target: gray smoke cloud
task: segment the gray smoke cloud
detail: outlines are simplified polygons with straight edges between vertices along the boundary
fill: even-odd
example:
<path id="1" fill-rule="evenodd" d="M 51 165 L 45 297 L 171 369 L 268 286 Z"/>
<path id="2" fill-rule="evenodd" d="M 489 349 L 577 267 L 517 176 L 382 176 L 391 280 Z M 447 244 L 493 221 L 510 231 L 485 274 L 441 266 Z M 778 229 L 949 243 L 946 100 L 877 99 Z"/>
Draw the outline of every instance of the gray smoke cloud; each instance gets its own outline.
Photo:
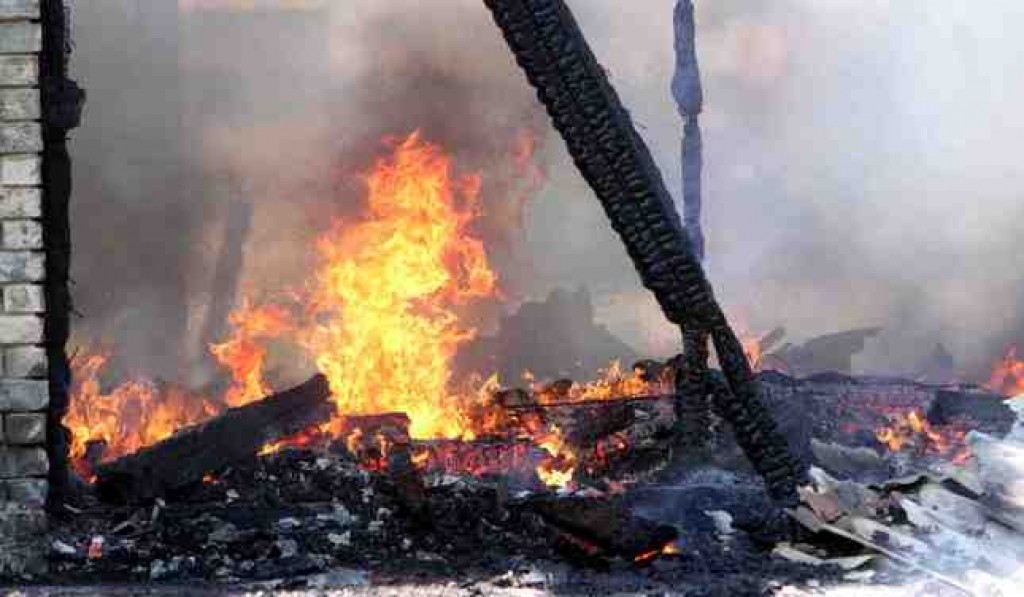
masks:
<path id="1" fill-rule="evenodd" d="M 83 127 L 74 134 L 74 293 L 83 318 L 76 322 L 76 341 L 103 339 L 117 347 L 121 371 L 175 378 L 192 377 L 212 331 L 207 318 L 223 310 L 211 292 L 225 269 L 239 271 L 235 283 L 248 296 L 300 283 L 309 270 L 308 244 L 327 216 L 358 210 L 362 190 L 353 174 L 365 169 L 382 149 L 379 138 L 422 128 L 426 137 L 446 146 L 466 170 L 482 170 L 491 213 L 484 226 L 507 246 L 495 256 L 515 298 L 545 296 L 553 287 L 590 287 L 602 321 L 642 352 L 664 356 L 678 349 L 676 338 L 638 282 L 623 249 L 548 124 L 479 0 L 351 0 L 325 3 L 319 11 L 187 14 L 179 19 L 175 0 L 92 0 L 75 4 L 75 74 L 91 93 Z M 790 0 L 766 5 L 752 0 L 698 1 L 698 48 L 705 83 L 706 228 L 709 272 L 720 296 L 739 326 L 758 333 L 782 323 L 794 339 L 856 326 L 885 326 L 886 332 L 869 346 L 859 366 L 868 371 L 911 373 L 938 340 L 946 344 L 967 374 L 980 375 L 1008 342 L 1023 338 L 1024 278 L 1015 237 L 1024 228 L 1023 181 L 1014 159 L 1024 87 L 1019 77 L 1024 9 L 1010 0 L 966 4 L 949 0 Z M 671 0 L 569 0 L 674 190 L 679 190 L 680 123 L 669 92 L 672 64 Z M 550 179 L 526 213 L 525 238 L 503 234 L 518 214 L 508 207 L 516 173 L 509 171 L 509 148 L 523 129 L 540 131 L 540 155 Z M 238 264 L 223 247 L 232 234 L 245 242 Z"/>
<path id="2" fill-rule="evenodd" d="M 967 6 L 959 2 L 806 0 L 766 3 L 743 0 L 697 2 L 698 46 L 705 81 L 706 215 L 709 272 L 724 303 L 740 327 L 762 333 L 780 323 L 796 338 L 861 326 L 884 326 L 886 331 L 866 349 L 859 364 L 864 371 L 912 374 L 937 341 L 946 344 L 967 376 L 982 376 L 1007 343 L 1023 341 L 1024 274 L 1018 245 L 1024 207 L 1019 199 L 1024 183 L 1014 156 L 1024 118 L 1016 108 L 1024 97 L 1024 84 L 1018 76 L 1024 42 L 1014 33 L 1024 22 L 1024 9 L 1009 0 L 992 0 Z M 673 190 L 680 191 L 678 145 L 682 127 L 668 93 L 672 61 L 671 1 L 625 3 L 589 0 L 570 2 L 652 148 Z M 602 312 L 629 340 L 661 350 L 676 340 L 663 325 L 648 298 L 636 294 L 624 276 Z M 593 234 L 579 241 L 579 255 L 609 240 Z M 609 283 L 602 270 L 588 274 L 594 284 Z"/>

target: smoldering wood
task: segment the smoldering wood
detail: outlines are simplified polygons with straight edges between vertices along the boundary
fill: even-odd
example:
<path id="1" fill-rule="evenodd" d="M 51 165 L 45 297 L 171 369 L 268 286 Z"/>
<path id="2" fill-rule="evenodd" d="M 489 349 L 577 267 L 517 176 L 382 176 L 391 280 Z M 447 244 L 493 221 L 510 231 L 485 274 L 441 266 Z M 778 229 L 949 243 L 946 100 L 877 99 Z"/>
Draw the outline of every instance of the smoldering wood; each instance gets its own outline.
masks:
<path id="1" fill-rule="evenodd" d="M 319 374 L 298 386 L 244 406 L 234 408 L 199 425 L 185 429 L 167 439 L 132 454 L 98 466 L 96 486 L 97 494 L 105 501 L 116 503 L 136 503 L 149 501 L 201 481 L 206 474 L 217 472 L 231 465 L 251 458 L 266 444 L 300 432 L 313 425 L 321 424 L 329 420 L 335 408 L 330 399 L 330 389 L 326 378 Z"/>
<path id="2" fill-rule="evenodd" d="M 969 417 L 991 432 L 1001 435 L 1009 432 L 1016 418 L 1013 412 L 999 396 L 987 391 L 973 391 L 939 390 L 926 413 L 929 423 L 936 425 L 947 424 L 961 417 Z"/>
<path id="3" fill-rule="evenodd" d="M 548 525 L 596 547 L 607 556 L 616 556 L 632 561 L 646 554 L 660 553 L 665 546 L 679 537 L 676 528 L 658 523 L 633 515 L 625 505 L 616 500 L 577 498 L 568 499 L 546 497 L 527 502 L 523 507 L 540 516 Z"/>

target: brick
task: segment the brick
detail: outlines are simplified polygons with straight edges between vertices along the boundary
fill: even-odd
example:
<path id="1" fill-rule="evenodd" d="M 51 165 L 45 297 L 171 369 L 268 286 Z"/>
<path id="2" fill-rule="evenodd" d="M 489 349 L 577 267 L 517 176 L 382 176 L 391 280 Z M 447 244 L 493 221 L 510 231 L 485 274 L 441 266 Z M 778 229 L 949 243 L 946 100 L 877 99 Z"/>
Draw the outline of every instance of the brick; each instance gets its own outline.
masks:
<path id="1" fill-rule="evenodd" d="M 22 188 L 0 187 L 0 218 L 35 218 L 41 216 L 42 192 L 40 188 Z M 4 167 L 3 171 L 5 178 L 8 170 Z M 10 156 L 4 158 L 5 166 Z M 38 176 L 38 171 L 34 174 Z"/>
<path id="2" fill-rule="evenodd" d="M 44 508 L 22 506 L 11 503 L 4 504 L 0 503 L 0 578 L 22 577 L 45 574 L 47 570 L 47 518 Z"/>
<path id="3" fill-rule="evenodd" d="M 47 407 L 49 403 L 48 381 L 43 380 L 0 380 L 0 411 L 7 411 L 26 412 L 39 411 Z"/>
<path id="4" fill-rule="evenodd" d="M 22 22 L 0 22 L 0 54 L 18 54 L 35 53 L 41 51 L 41 28 L 38 23 Z"/>
<path id="5" fill-rule="evenodd" d="M 38 508 L 31 508 L 16 504 L 0 504 L 0 545 L 9 540 L 12 536 L 45 533 L 47 524 L 45 511 Z"/>
<path id="6" fill-rule="evenodd" d="M 0 86 L 17 86 L 36 85 L 38 80 L 38 56 L 31 55 L 0 55 Z"/>
<path id="7" fill-rule="evenodd" d="M 37 153 L 43 151 L 43 144 L 41 126 L 38 122 L 2 122 L 0 126 L 0 153 Z"/>
<path id="8" fill-rule="evenodd" d="M 17 88 L 0 90 L 0 120 L 14 121 L 19 120 L 38 120 L 41 114 L 40 95 L 38 89 L 24 88 L 26 89 Z"/>
<path id="9" fill-rule="evenodd" d="M 36 476 L 44 476 L 48 473 L 49 467 L 48 458 L 44 449 L 40 447 L 0 447 L 0 478 L 7 479 Z"/>
<path id="10" fill-rule="evenodd" d="M 33 282 L 42 281 L 45 277 L 45 267 L 44 254 L 40 252 L 18 251 L 0 251 L 0 282 Z"/>
<path id="11" fill-rule="evenodd" d="M 33 344 L 43 342 L 43 319 L 36 315 L 0 315 L 0 344 Z"/>
<path id="12" fill-rule="evenodd" d="M 43 249 L 43 232 L 42 225 L 39 221 L 31 220 L 7 220 L 2 222 L 2 234 L 3 248 L 12 250 Z"/>
<path id="13" fill-rule="evenodd" d="M 7 445 L 36 445 L 45 443 L 46 435 L 46 416 L 42 413 L 10 413 L 5 416 L 4 428 Z"/>
<path id="14" fill-rule="evenodd" d="M 45 350 L 41 347 L 35 346 L 19 346 L 6 349 L 4 357 L 3 374 L 12 378 L 42 378 L 47 375 L 48 367 L 48 362 Z"/>
<path id="15" fill-rule="evenodd" d="M 20 18 L 25 19 L 38 18 L 40 14 L 39 0 L 0 0 L 0 19 L 15 19 Z"/>
<path id="16" fill-rule="evenodd" d="M 20 479 L 3 482 L 6 486 L 7 500 L 12 503 L 31 508 L 41 508 L 45 505 L 48 492 L 48 482 L 44 479 Z"/>
<path id="17" fill-rule="evenodd" d="M 7 313 L 42 313 L 45 309 L 45 300 L 42 286 L 31 284 L 13 284 L 2 287 L 3 311 Z"/>
<path id="18" fill-rule="evenodd" d="M 7 185 L 41 185 L 41 169 L 42 159 L 40 155 L 34 154 L 24 154 L 22 155 L 9 155 L 0 157 L 0 184 Z"/>

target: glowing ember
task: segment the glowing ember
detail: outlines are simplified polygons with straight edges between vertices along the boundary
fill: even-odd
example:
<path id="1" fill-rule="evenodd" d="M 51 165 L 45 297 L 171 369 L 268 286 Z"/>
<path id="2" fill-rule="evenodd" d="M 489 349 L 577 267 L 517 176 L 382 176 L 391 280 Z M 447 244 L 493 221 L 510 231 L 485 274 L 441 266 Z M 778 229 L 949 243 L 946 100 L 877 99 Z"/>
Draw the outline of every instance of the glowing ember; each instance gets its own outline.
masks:
<path id="1" fill-rule="evenodd" d="M 64 421 L 72 436 L 70 455 L 73 465 L 84 478 L 92 478 L 91 465 L 84 461 L 90 441 L 107 443 L 101 460 L 107 460 L 131 453 L 168 437 L 181 428 L 198 423 L 216 414 L 218 408 L 209 401 L 172 387 L 159 387 L 149 380 L 136 380 L 125 382 L 105 393 L 101 388 L 99 375 L 108 359 L 102 355 L 79 355 L 71 361 L 74 383 L 71 389 L 73 398 Z"/>
<path id="2" fill-rule="evenodd" d="M 668 543 L 659 550 L 655 549 L 641 554 L 634 558 L 634 562 L 638 564 L 645 564 L 650 562 L 660 556 L 674 556 L 681 555 L 682 552 L 676 540 Z"/>
<path id="3" fill-rule="evenodd" d="M 1024 394 L 1024 359 L 1018 358 L 1017 346 L 1011 346 L 1002 360 L 994 366 L 989 380 L 988 387 L 997 393 L 1011 397 Z"/>
<path id="4" fill-rule="evenodd" d="M 662 553 L 664 555 L 681 555 L 682 551 L 678 543 L 674 541 L 669 543 L 663 548 Z"/>
<path id="5" fill-rule="evenodd" d="M 933 454 L 950 458 L 954 463 L 961 464 L 971 455 L 965 443 L 966 431 L 956 428 L 936 430 L 918 409 L 908 413 L 890 415 L 890 423 L 875 431 L 876 438 L 892 452 L 898 452 L 912 449 L 921 454 Z"/>

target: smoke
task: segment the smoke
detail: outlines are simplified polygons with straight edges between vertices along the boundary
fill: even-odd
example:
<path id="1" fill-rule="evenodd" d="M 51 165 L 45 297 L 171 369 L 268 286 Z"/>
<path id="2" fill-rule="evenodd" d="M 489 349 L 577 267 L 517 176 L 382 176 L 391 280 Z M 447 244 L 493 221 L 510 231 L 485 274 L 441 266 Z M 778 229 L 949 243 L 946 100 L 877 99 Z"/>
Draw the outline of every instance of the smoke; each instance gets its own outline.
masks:
<path id="1" fill-rule="evenodd" d="M 1016 108 L 1024 97 L 1024 85 L 1017 76 L 1024 43 L 1015 33 L 1024 22 L 1024 7 L 1009 0 L 992 0 L 979 4 L 919 0 L 866 2 L 794 0 L 770 4 L 747 0 L 697 2 L 698 44 L 706 94 L 704 119 L 708 269 L 721 299 L 738 324 L 760 333 L 782 323 L 797 338 L 862 326 L 884 326 L 885 332 L 866 349 L 859 367 L 870 371 L 912 374 L 937 341 L 945 343 L 966 375 L 981 377 L 1008 342 L 1024 340 L 1024 277 L 1017 237 L 1024 221 L 1023 179 L 1014 157 L 1024 118 Z M 672 58 L 671 1 L 623 3 L 606 0 L 579 0 L 571 3 L 596 51 L 640 125 L 672 189 L 681 193 L 678 162 L 681 124 L 668 93 Z M 603 312 L 610 325 L 634 341 L 660 349 L 668 338 L 650 300 L 637 294 L 628 275 L 613 289 L 605 271 L 588 271 L 588 259 L 551 260 L 562 268 L 553 278 L 581 271 L 613 296 Z M 576 227 L 578 256 L 610 240 Z M 569 209 L 562 201 L 542 204 L 545 209 Z"/>
<path id="2" fill-rule="evenodd" d="M 312 271 L 311 242 L 335 218 L 355 217 L 364 206 L 365 192 L 361 177 L 392 140 L 415 132 L 452 153 L 461 174 L 483 173 L 484 214 L 478 226 L 502 275 L 505 297 L 524 296 L 523 195 L 530 192 L 527 143 L 543 151 L 545 117 L 512 62 L 483 5 L 473 2 L 350 1 L 343 3 L 281 3 L 282 9 L 218 10 L 232 3 L 188 3 L 208 10 L 178 13 L 177 0 L 98 0 L 75 6 L 75 74 L 89 90 L 89 106 L 83 126 L 73 137 L 76 188 L 73 215 L 77 307 L 83 316 L 75 325 L 75 342 L 111 345 L 116 376 L 140 374 L 204 384 L 209 379 L 207 346 L 223 333 L 223 316 L 243 297 L 258 301 L 305 284 Z"/>
<path id="3" fill-rule="evenodd" d="M 363 195 L 358 178 L 382 149 L 380 138 L 421 129 L 426 139 L 443 144 L 466 171 L 482 170 L 488 200 L 484 227 L 511 299 L 546 296 L 555 287 L 589 287 L 604 324 L 641 350 L 663 356 L 678 349 L 676 337 L 640 285 L 621 245 L 557 140 L 479 0 L 352 0 L 323 3 L 320 10 L 177 13 L 175 0 L 94 0 L 76 3 L 74 72 L 90 93 L 83 127 L 75 133 L 74 268 L 78 341 L 101 339 L 116 345 L 121 370 L 175 378 L 193 375 L 216 328 L 205 321 L 238 297 L 215 296 L 211 288 L 237 286 L 246 297 L 301 284 L 309 271 L 309 242 L 329 217 L 354 213 Z M 1013 157 L 1024 117 L 1014 109 L 1024 97 L 1024 84 L 1015 76 L 1024 44 L 1014 33 L 1024 24 L 1024 8 L 1009 0 L 966 4 L 949 0 L 789 0 L 770 4 L 749 0 L 698 1 L 698 46 L 705 86 L 707 264 L 718 294 L 737 323 L 754 332 L 785 324 L 792 339 L 854 327 L 879 325 L 887 330 L 864 353 L 862 369 L 910 374 L 940 340 L 969 375 L 980 375 L 1010 341 L 1024 341 L 1024 275 L 1016 243 L 1024 208 L 1016 198 L 1024 186 Z M 569 0 L 588 37 L 649 143 L 672 190 L 679 190 L 679 119 L 669 93 L 672 59 L 671 0 Z M 516 201 L 518 178 L 509 156 L 522 131 L 536 131 L 549 182 L 522 215 Z M 231 222 L 239 203 L 252 205 L 249 222 Z M 225 258 L 233 241 L 245 243 L 240 259 Z M 525 216 L 525 239 L 514 224 Z"/>

